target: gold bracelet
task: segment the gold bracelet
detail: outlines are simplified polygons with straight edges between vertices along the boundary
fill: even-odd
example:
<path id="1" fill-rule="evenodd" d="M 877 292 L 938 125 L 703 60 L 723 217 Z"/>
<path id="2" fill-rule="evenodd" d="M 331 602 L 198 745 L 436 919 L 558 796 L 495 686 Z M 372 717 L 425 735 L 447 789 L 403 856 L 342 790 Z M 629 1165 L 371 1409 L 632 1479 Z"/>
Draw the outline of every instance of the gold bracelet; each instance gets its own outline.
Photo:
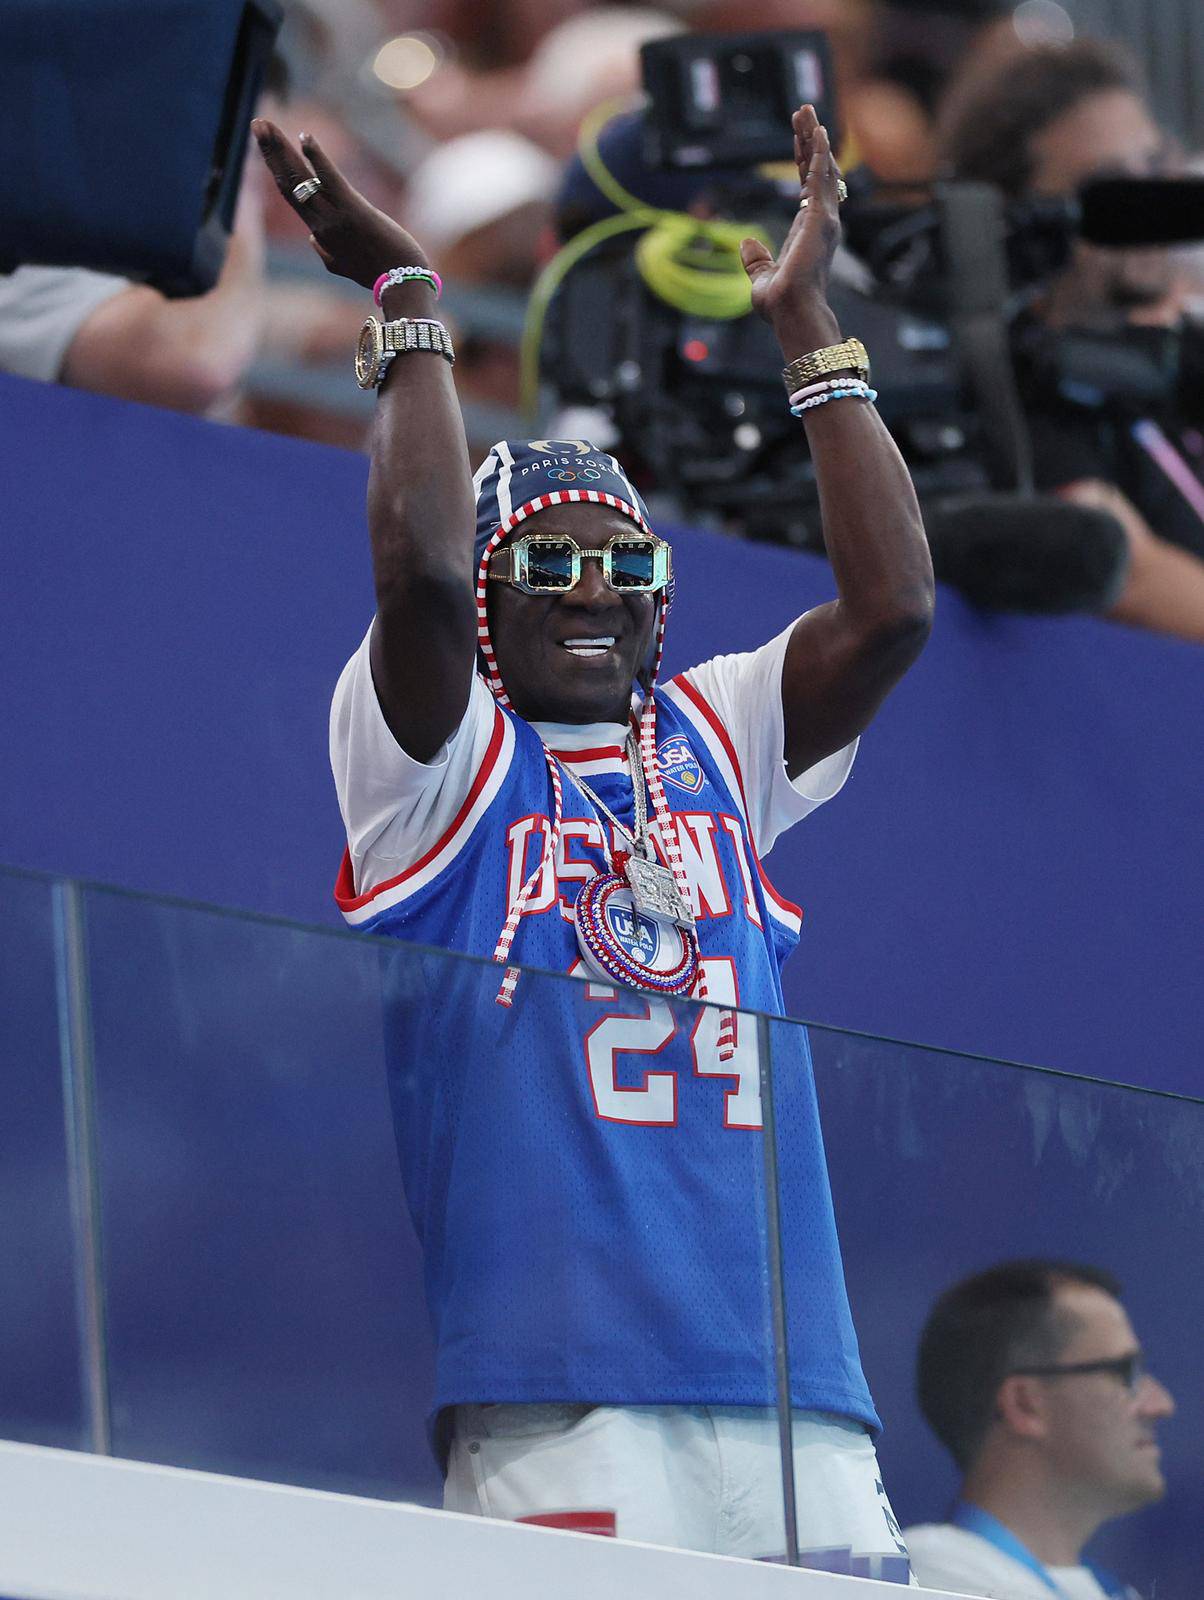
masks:
<path id="1" fill-rule="evenodd" d="M 782 374 L 788 396 L 802 388 L 833 373 L 851 371 L 864 382 L 869 382 L 870 366 L 868 353 L 863 343 L 858 338 L 850 338 L 841 343 L 823 348 L 796 358 L 785 367 Z"/>

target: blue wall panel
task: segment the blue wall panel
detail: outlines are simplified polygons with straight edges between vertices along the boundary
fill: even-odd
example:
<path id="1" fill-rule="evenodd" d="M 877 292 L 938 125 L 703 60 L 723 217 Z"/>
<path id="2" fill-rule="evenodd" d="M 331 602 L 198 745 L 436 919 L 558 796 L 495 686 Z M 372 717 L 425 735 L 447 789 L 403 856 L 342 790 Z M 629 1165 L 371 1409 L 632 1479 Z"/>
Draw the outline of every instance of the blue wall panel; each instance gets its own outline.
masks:
<path id="1" fill-rule="evenodd" d="M 0 787 L 0 860 L 314 921 L 335 921 L 329 894 L 342 836 L 324 751 L 328 698 L 342 663 L 361 637 L 373 608 L 363 508 L 367 464 L 357 456 L 0 377 L 0 502 L 4 507 L 8 621 L 0 636 L 8 781 Z M 1199 806 L 1204 767 L 1198 724 L 1204 657 L 1193 647 L 1092 621 L 979 616 L 946 592 L 932 645 L 872 728 L 847 791 L 776 849 L 769 872 L 807 911 L 802 948 L 788 971 L 787 998 L 795 1015 L 1192 1093 L 1204 1090 L 1198 1059 Z M 832 591 L 826 566 L 814 558 L 692 531 L 676 541 L 681 579 L 667 647 L 670 667 L 757 642 Z"/>

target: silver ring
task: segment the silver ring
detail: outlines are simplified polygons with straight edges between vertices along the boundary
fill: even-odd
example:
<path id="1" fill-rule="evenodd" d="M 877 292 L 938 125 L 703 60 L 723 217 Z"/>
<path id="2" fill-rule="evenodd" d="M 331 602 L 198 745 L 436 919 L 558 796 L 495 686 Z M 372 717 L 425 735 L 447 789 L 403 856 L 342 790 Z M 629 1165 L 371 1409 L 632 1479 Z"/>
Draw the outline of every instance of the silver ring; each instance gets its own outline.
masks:
<path id="1" fill-rule="evenodd" d="M 321 189 L 322 183 L 320 179 L 312 177 L 299 182 L 292 190 L 292 195 L 295 201 L 300 204 L 308 201 Z"/>
<path id="2" fill-rule="evenodd" d="M 799 211 L 805 210 L 810 206 L 810 197 L 804 194 L 800 199 L 798 206 Z"/>

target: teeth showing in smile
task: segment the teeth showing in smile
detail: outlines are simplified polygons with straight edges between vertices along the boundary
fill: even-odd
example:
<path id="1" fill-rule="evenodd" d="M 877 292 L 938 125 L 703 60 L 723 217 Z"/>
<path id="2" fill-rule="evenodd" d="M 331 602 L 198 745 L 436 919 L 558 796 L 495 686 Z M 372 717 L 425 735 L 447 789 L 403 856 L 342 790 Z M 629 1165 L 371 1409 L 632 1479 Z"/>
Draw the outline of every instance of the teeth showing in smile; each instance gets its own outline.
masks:
<path id="1" fill-rule="evenodd" d="M 614 636 L 601 636 L 590 638 L 575 638 L 562 641 L 563 647 L 575 655 L 582 657 L 594 657 L 602 655 L 617 642 Z"/>

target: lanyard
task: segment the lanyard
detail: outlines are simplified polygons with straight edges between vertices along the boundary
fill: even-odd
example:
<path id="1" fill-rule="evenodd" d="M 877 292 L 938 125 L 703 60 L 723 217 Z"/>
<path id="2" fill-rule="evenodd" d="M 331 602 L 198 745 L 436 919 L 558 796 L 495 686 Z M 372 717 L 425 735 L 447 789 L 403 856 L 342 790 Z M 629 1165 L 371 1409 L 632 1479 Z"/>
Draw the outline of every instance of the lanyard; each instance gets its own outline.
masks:
<path id="1" fill-rule="evenodd" d="M 958 1501 L 952 1511 L 949 1519 L 954 1525 L 974 1534 L 985 1540 L 1038 1577 L 1054 1596 L 1065 1596 L 1047 1569 L 1005 1525 L 992 1515 L 969 1502 Z M 1111 1600 L 1124 1600 L 1132 1592 L 1114 1578 L 1100 1569 L 1089 1565 L 1088 1569 Z"/>

